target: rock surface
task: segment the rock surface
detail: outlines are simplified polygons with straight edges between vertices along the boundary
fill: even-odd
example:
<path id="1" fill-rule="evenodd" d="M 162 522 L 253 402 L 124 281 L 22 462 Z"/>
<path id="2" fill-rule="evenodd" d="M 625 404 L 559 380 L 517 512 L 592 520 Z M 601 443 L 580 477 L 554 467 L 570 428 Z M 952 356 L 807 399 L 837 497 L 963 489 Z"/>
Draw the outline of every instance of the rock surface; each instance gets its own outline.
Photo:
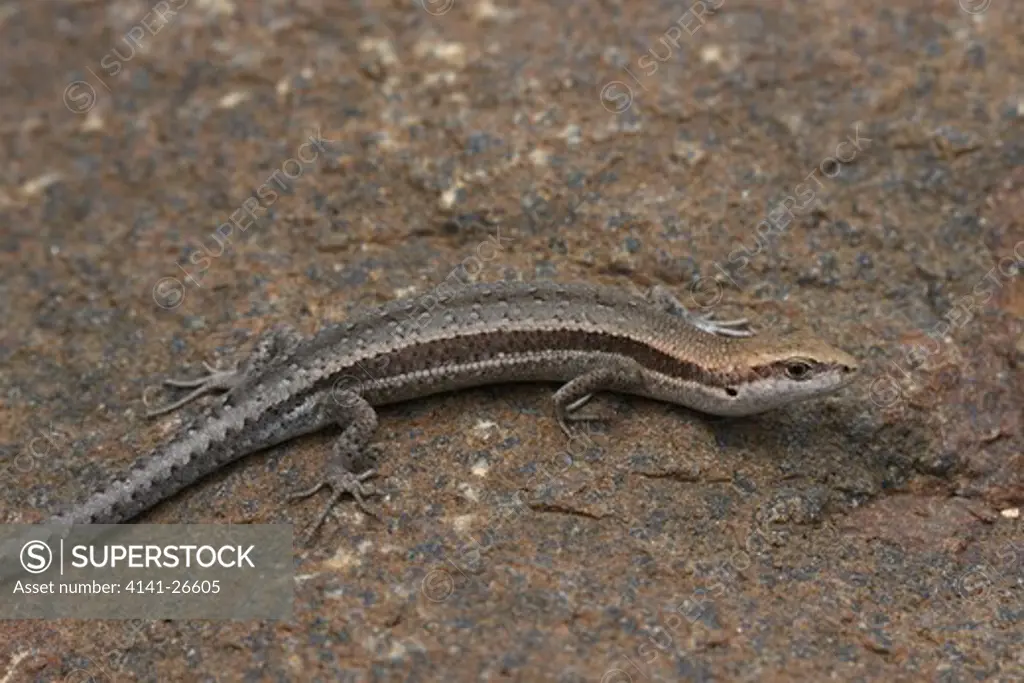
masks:
<path id="1" fill-rule="evenodd" d="M 1024 680 L 1024 488 L 1022 409 L 1024 217 L 1024 4 L 997 0 L 864 2 L 516 3 L 486 0 L 268 2 L 169 0 L 157 3 L 8 3 L 0 8 L 0 403 L 0 522 L 35 522 L 103 484 L 174 430 L 181 416 L 145 420 L 146 402 L 161 402 L 160 379 L 234 354 L 270 324 L 288 321 L 308 333 L 357 309 L 458 278 L 588 281 L 639 287 L 660 282 L 723 316 L 750 315 L 762 328 L 811 328 L 863 360 L 863 379 L 834 398 L 751 419 L 720 421 L 640 399 L 609 397 L 621 417 L 569 449 L 551 414 L 547 387 L 501 387 L 418 401 L 381 412 L 382 525 L 343 504 L 311 549 L 296 549 L 295 611 L 290 622 L 0 622 L 0 680 L 386 681 L 1017 681 Z M 162 505 L 140 521 L 310 524 L 323 500 L 285 506 L 283 493 L 322 470 L 330 434 L 259 453 Z"/>

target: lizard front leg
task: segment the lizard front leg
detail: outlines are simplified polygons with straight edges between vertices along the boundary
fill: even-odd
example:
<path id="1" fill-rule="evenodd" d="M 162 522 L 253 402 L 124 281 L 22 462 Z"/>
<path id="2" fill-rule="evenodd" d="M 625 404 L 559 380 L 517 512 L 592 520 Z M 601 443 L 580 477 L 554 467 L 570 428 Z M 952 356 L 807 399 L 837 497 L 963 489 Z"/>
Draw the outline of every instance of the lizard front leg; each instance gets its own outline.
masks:
<path id="1" fill-rule="evenodd" d="M 558 389 L 553 396 L 557 421 L 564 432 L 571 440 L 573 436 L 567 424 L 570 420 L 590 421 L 597 420 L 605 420 L 608 416 L 602 414 L 584 415 L 575 412 L 590 400 L 595 393 L 602 391 L 630 392 L 637 393 L 643 386 L 645 381 L 640 364 L 631 358 L 622 357 L 615 359 L 609 359 L 606 365 L 589 370 L 568 382 Z"/>
<path id="2" fill-rule="evenodd" d="M 726 321 L 716 321 L 709 315 L 700 315 L 692 312 L 688 309 L 666 288 L 656 284 L 649 291 L 647 297 L 650 302 L 663 311 L 683 318 L 695 327 L 716 336 L 735 337 L 749 337 L 754 335 L 748 330 L 749 322 L 746 318 Z"/>

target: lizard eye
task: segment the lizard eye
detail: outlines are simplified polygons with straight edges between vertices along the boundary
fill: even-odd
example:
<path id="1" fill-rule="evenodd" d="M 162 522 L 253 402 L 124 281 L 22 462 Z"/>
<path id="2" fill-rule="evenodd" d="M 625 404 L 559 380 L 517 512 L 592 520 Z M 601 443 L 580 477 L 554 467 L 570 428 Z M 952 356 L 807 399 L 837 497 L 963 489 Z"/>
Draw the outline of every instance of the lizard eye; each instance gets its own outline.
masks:
<path id="1" fill-rule="evenodd" d="M 803 361 L 793 361 L 786 365 L 785 370 L 787 377 L 796 381 L 800 381 L 808 379 L 812 374 L 812 368 L 810 364 Z"/>

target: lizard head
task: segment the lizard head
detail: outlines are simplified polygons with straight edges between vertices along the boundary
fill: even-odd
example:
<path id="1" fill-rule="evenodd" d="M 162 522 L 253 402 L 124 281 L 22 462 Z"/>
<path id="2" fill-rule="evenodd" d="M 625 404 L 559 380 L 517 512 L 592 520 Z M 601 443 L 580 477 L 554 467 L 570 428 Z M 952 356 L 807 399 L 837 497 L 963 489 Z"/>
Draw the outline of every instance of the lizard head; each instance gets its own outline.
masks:
<path id="1" fill-rule="evenodd" d="M 664 364 L 659 371 L 651 375 L 647 393 L 653 397 L 682 404 L 710 414 L 725 416 L 744 416 L 763 412 L 788 404 L 827 395 L 846 385 L 857 376 L 858 362 L 849 354 L 805 332 L 776 337 L 759 335 L 755 337 L 727 339 L 716 337 L 714 343 L 690 344 L 685 352 L 677 350 L 670 354 L 676 362 Z"/>
<path id="2" fill-rule="evenodd" d="M 715 387 L 721 399 L 722 415 L 746 415 L 758 413 L 784 405 L 829 394 L 849 384 L 858 374 L 858 361 L 849 354 L 805 332 L 778 337 L 758 337 L 734 340 L 730 363 L 721 365 L 710 373 L 708 385 Z"/>

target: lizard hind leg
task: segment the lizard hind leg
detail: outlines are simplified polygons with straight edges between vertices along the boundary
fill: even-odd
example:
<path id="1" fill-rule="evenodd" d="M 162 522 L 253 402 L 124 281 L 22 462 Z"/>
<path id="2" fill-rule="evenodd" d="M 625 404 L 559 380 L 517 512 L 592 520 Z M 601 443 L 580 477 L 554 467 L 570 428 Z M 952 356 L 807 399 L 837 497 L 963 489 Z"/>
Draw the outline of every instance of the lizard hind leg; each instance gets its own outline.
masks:
<path id="1" fill-rule="evenodd" d="M 333 445 L 331 458 L 328 464 L 327 475 L 308 488 L 292 492 L 287 498 L 288 501 L 300 500 L 311 496 L 323 488 L 330 488 L 331 496 L 315 521 L 304 534 L 304 543 L 308 545 L 315 533 L 324 523 L 336 504 L 347 494 L 351 495 L 361 510 L 368 515 L 380 520 L 380 516 L 367 506 L 365 498 L 377 495 L 377 490 L 366 481 L 378 473 L 373 468 L 357 473 L 354 464 L 367 453 L 370 441 L 377 428 L 377 416 L 372 406 L 362 397 L 351 391 L 335 392 L 324 401 L 326 409 L 337 415 L 339 424 L 343 426 L 343 431 Z"/>
<path id="2" fill-rule="evenodd" d="M 241 374 L 246 377 L 250 377 L 260 373 L 279 359 L 288 358 L 296 348 L 302 340 L 302 336 L 291 326 L 286 324 L 280 324 L 272 327 L 261 334 L 249 355 L 242 364 Z"/>
<path id="3" fill-rule="evenodd" d="M 146 417 L 154 417 L 171 412 L 210 392 L 228 391 L 228 398 L 242 383 L 245 379 L 258 374 L 277 359 L 287 357 L 301 341 L 301 337 L 290 325 L 278 325 L 262 334 L 240 369 L 237 365 L 230 369 L 222 370 L 205 362 L 202 364 L 208 375 L 203 377 L 185 380 L 177 379 L 165 379 L 163 384 L 176 388 L 190 388 L 194 390 L 180 399 L 162 407 L 148 412 Z"/>
<path id="4" fill-rule="evenodd" d="M 182 398 L 162 407 L 148 412 L 146 417 L 153 417 L 171 412 L 207 393 L 215 391 L 229 391 L 237 385 L 242 376 L 235 370 L 220 370 L 204 362 L 203 366 L 208 374 L 204 377 L 188 380 L 164 379 L 164 385 L 179 388 L 194 388 L 194 390 Z"/>

